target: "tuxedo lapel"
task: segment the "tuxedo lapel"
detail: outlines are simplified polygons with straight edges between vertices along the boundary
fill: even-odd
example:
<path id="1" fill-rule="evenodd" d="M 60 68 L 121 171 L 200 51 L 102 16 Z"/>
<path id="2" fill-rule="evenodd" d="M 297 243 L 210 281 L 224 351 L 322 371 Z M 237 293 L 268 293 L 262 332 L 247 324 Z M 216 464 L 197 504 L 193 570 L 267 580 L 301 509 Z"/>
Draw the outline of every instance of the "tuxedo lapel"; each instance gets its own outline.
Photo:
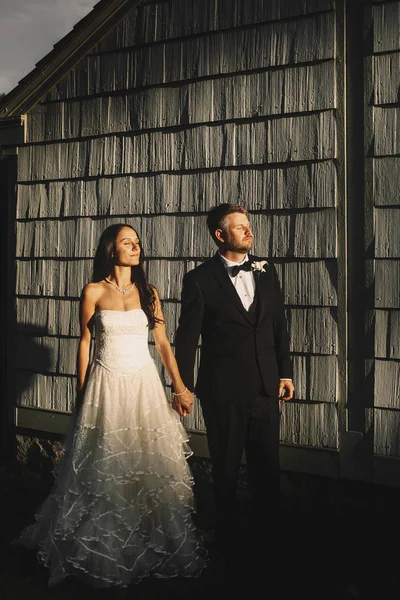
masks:
<path id="1" fill-rule="evenodd" d="M 230 277 L 221 259 L 217 252 L 211 262 L 213 268 L 214 274 L 224 291 L 230 300 L 236 307 L 242 315 L 248 321 L 254 325 L 254 316 L 247 311 L 244 307 L 240 298 L 235 288 L 230 279 Z"/>

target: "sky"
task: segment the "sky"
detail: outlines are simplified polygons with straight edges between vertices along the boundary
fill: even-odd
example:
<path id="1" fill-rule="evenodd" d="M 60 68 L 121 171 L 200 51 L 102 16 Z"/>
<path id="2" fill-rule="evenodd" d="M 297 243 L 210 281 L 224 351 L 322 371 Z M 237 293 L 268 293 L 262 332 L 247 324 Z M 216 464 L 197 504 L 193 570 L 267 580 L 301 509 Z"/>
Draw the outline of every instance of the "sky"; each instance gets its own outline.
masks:
<path id="1" fill-rule="evenodd" d="M 7 93 L 13 89 L 24 76 L 34 69 L 36 63 L 52 50 L 54 44 L 69 32 L 78 21 L 91 11 L 98 0 L 0 0 L 0 93 Z"/>

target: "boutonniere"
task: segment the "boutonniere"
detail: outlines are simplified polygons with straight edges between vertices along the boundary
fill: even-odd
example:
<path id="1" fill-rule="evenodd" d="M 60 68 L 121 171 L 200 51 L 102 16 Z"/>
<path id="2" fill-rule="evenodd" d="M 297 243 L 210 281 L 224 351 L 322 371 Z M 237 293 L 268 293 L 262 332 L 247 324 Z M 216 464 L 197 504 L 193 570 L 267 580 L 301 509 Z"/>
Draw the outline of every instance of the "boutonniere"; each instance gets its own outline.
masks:
<path id="1" fill-rule="evenodd" d="M 251 267 L 253 271 L 259 272 L 263 272 L 268 265 L 268 261 L 262 260 L 264 261 L 255 261 L 251 263 Z"/>

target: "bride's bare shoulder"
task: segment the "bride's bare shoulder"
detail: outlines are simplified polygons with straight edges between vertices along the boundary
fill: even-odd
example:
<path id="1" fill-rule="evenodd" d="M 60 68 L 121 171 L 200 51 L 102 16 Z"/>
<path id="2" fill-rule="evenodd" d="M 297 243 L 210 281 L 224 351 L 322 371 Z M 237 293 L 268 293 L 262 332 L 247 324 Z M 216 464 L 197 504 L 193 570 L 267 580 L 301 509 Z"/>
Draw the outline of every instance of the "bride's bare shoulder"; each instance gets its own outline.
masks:
<path id="1" fill-rule="evenodd" d="M 104 291 L 105 286 L 104 282 L 91 282 L 84 286 L 82 293 L 82 298 L 87 300 L 96 301 L 101 296 Z"/>

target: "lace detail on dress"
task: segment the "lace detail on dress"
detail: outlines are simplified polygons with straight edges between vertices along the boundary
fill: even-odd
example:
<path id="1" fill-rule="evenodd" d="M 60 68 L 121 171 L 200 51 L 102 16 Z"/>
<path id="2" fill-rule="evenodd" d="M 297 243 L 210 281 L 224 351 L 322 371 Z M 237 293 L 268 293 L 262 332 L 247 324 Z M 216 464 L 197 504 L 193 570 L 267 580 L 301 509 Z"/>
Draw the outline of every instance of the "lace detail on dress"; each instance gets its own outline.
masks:
<path id="1" fill-rule="evenodd" d="M 36 515 L 37 522 L 25 530 L 18 541 L 24 545 L 39 547 L 38 557 L 51 571 L 49 585 L 55 584 L 69 574 L 77 574 L 97 586 L 128 585 L 150 575 L 158 577 L 195 576 L 201 573 L 206 562 L 192 519 L 194 507 L 192 475 L 185 459 L 192 453 L 187 443 L 187 434 L 176 413 L 168 403 L 155 365 L 148 352 L 147 337 L 147 321 L 143 311 L 114 312 L 102 311 L 96 315 L 96 352 L 81 410 L 66 442 L 65 456 L 56 470 L 54 488 Z"/>
<path id="2" fill-rule="evenodd" d="M 146 314 L 138 308 L 131 311 L 117 311 L 103 310 L 96 313 L 95 318 L 96 348 L 95 353 L 96 361 L 103 365 L 107 369 L 116 373 L 130 375 L 140 368 L 151 358 L 148 347 L 148 328 Z"/>

